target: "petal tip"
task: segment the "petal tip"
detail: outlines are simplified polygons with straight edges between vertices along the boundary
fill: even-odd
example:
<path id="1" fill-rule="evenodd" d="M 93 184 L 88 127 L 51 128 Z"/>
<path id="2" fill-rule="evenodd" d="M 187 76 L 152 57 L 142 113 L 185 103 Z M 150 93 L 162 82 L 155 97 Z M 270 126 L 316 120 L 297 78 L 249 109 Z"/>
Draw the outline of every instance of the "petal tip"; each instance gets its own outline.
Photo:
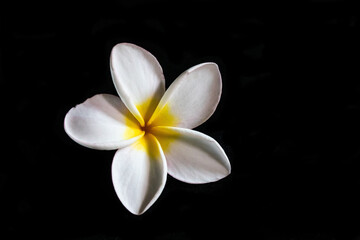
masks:
<path id="1" fill-rule="evenodd" d="M 201 63 L 194 66 L 190 68 L 185 72 L 190 73 L 195 70 L 199 68 L 207 66 L 208 67 L 213 67 L 219 71 L 219 68 L 217 64 L 213 62 L 203 62 L 205 63 Z"/>

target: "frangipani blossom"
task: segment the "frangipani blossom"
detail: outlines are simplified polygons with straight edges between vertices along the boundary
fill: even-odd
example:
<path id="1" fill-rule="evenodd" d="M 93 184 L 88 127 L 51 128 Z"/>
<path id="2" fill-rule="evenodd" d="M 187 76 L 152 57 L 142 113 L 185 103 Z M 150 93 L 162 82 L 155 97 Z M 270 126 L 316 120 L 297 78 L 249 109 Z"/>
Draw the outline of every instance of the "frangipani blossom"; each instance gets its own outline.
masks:
<path id="1" fill-rule="evenodd" d="M 182 73 L 165 92 L 165 81 L 162 69 L 156 58 L 150 53 L 138 46 L 127 43 L 116 44 L 112 50 L 110 60 L 110 64 L 113 81 L 120 98 L 116 96 L 107 94 L 98 94 L 73 108 L 66 114 L 64 125 L 65 131 L 75 142 L 90 148 L 102 150 L 116 150 L 112 165 L 112 180 L 117 195 L 125 207 L 133 214 L 142 214 L 158 199 L 165 185 L 168 173 L 175 178 L 181 181 L 198 184 L 216 181 L 230 174 L 231 168 L 229 161 L 223 149 L 213 138 L 192 129 L 206 121 L 214 112 L 220 99 L 222 85 L 220 71 L 215 63 L 204 63 L 195 66 Z"/>

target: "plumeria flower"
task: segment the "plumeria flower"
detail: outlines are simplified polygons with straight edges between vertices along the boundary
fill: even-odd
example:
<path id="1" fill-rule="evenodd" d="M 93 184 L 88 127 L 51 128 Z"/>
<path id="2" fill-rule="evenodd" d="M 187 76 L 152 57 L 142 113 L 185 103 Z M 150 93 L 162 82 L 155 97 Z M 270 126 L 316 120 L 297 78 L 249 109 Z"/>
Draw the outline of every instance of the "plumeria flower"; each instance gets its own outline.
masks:
<path id="1" fill-rule="evenodd" d="M 122 203 L 131 213 L 139 215 L 143 213 L 157 200 L 164 188 L 168 173 L 175 178 L 184 182 L 196 184 L 212 182 L 219 180 L 230 174 L 231 168 L 229 161 L 223 149 L 213 138 L 192 129 L 206 121 L 214 112 L 220 99 L 222 84 L 220 73 L 216 63 L 205 63 L 194 66 L 180 75 L 165 92 L 165 81 L 162 69 L 156 58 L 152 54 L 138 46 L 127 43 L 116 44 L 112 50 L 110 60 L 110 65 L 113 81 L 120 98 L 116 96 L 107 94 L 98 94 L 73 108 L 66 114 L 64 122 L 65 131 L 74 141 L 86 147 L 101 150 L 116 150 L 112 165 L 112 180 L 117 195 Z"/>

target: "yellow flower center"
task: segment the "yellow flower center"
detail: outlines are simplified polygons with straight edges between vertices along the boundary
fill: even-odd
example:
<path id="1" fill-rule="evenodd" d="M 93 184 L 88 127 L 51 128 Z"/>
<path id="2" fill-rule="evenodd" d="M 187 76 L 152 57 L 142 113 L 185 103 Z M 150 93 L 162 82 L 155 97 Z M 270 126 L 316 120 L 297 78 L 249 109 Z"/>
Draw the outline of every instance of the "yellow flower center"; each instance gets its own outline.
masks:
<path id="1" fill-rule="evenodd" d="M 147 110 L 145 109 L 151 106 L 151 101 L 148 100 L 143 103 L 136 106 L 141 114 L 146 113 L 144 116 L 145 124 L 146 125 L 142 126 L 138 123 L 138 126 L 140 130 L 145 132 L 145 134 L 147 133 L 151 133 L 151 129 L 156 126 L 175 126 L 178 121 L 177 120 L 174 114 L 172 113 L 168 104 L 165 104 L 162 108 L 158 108 L 154 109 L 153 110 L 152 114 L 149 114 Z"/>
<path id="2" fill-rule="evenodd" d="M 156 146 L 154 138 L 160 143 L 163 152 L 166 152 L 170 147 L 172 142 L 179 138 L 179 135 L 175 132 L 169 129 L 155 128 L 158 126 L 176 126 L 179 121 L 176 117 L 171 111 L 171 107 L 167 104 L 160 108 L 156 108 L 152 106 L 150 106 L 154 103 L 150 100 L 136 106 L 137 108 L 144 118 L 145 124 L 143 127 L 139 122 L 133 115 L 130 111 L 126 113 L 125 119 L 125 123 L 127 127 L 124 133 L 124 138 L 128 139 L 143 135 L 143 137 L 136 142 L 133 146 L 136 149 L 140 151 L 146 151 L 148 155 L 152 158 L 159 158 L 159 152 Z M 152 112 L 150 114 L 148 108 L 152 108 Z"/>
<path id="3" fill-rule="evenodd" d="M 146 133 L 150 133 L 151 131 L 152 126 L 147 124 L 147 122 L 145 122 L 145 126 L 141 126 L 139 123 L 139 127 L 141 131 L 143 131 L 146 135 Z"/>

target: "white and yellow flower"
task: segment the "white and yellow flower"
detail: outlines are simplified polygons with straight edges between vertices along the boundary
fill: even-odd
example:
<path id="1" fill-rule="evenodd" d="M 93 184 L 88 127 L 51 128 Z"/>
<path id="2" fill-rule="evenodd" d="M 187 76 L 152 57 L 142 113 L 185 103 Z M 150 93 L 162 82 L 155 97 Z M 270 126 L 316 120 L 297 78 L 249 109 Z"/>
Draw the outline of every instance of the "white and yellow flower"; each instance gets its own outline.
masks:
<path id="1" fill-rule="evenodd" d="M 162 69 L 156 58 L 152 54 L 138 46 L 127 43 L 122 43 L 117 45 L 112 49 L 110 62 L 113 81 L 120 98 L 116 96 L 107 94 L 98 94 L 73 108 L 66 114 L 64 124 L 65 131 L 75 142 L 90 148 L 102 150 L 117 150 L 112 163 L 112 178 L 115 190 L 120 200 L 127 209 L 134 214 L 142 214 L 156 201 L 164 188 L 168 173 L 176 179 L 189 183 L 206 183 L 216 181 L 225 177 L 230 173 L 231 167 L 228 159 L 223 149 L 213 138 L 197 131 L 191 130 L 206 121 L 214 112 L 220 99 L 222 86 L 221 76 L 216 63 L 204 63 L 195 66 L 182 73 L 165 92 L 165 81 Z"/>

